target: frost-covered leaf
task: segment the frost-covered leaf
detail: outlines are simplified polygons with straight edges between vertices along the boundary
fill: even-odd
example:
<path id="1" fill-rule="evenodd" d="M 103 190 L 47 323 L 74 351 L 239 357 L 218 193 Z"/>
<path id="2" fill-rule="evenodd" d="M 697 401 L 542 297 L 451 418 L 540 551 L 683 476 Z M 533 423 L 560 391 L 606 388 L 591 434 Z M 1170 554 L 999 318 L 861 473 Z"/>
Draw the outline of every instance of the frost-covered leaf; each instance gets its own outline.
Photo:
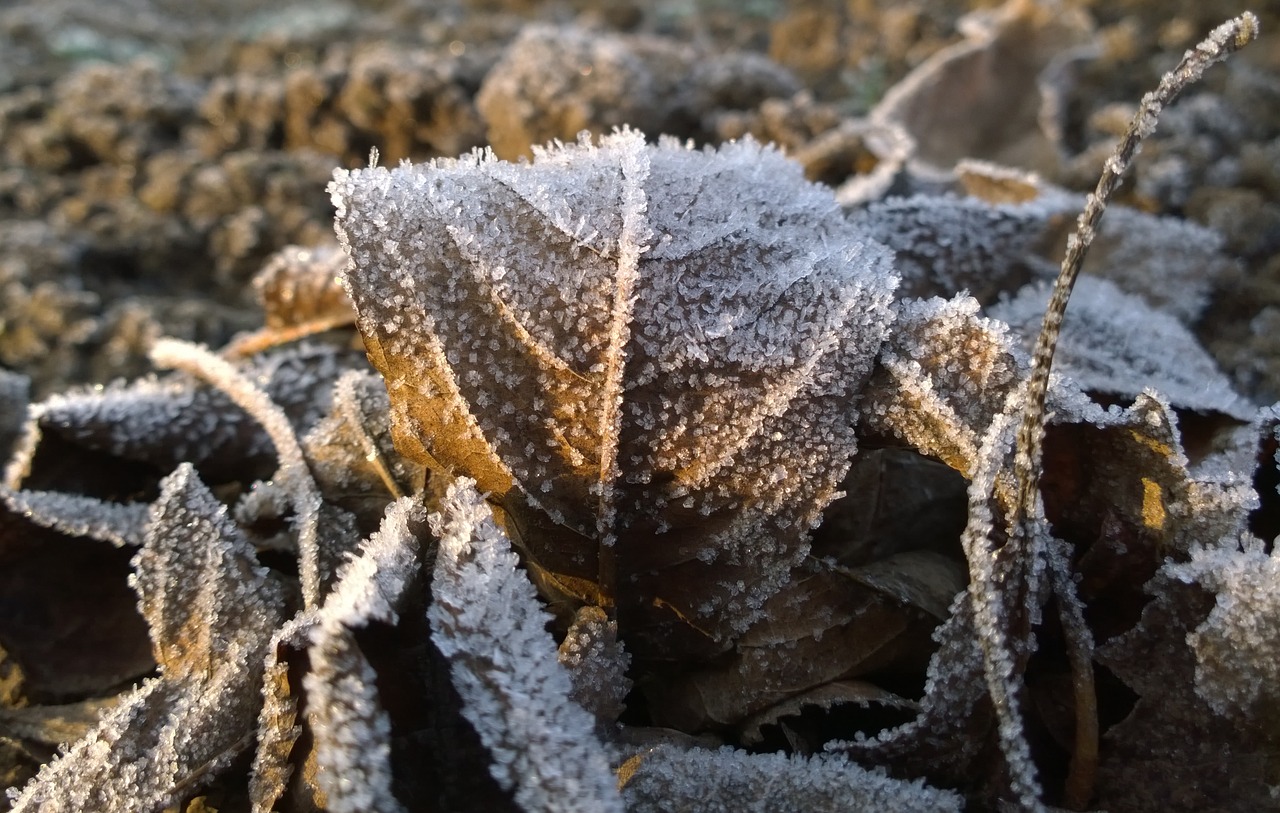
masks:
<path id="1" fill-rule="evenodd" d="M 248 787 L 253 813 L 271 813 L 280 797 L 284 795 L 294 774 L 294 765 L 291 760 L 295 744 L 303 732 L 298 718 L 300 692 L 291 682 L 289 656 L 291 650 L 305 650 L 308 634 L 314 625 L 316 610 L 300 613 L 276 630 L 267 646 L 261 691 L 264 702 L 258 716 L 257 741 Z"/>
<path id="2" fill-rule="evenodd" d="M 951 602 L 964 585 L 963 567 L 955 560 L 931 551 L 905 551 L 852 568 L 841 568 L 839 572 L 858 583 L 876 590 L 906 606 L 922 610 L 940 620 L 946 620 Z"/>
<path id="3" fill-rule="evenodd" d="M 847 225 L 829 192 L 804 182 L 796 165 L 749 142 L 700 153 L 669 142 L 647 148 L 638 133 L 622 132 L 593 147 L 583 144 L 542 151 L 531 165 L 514 166 L 480 155 L 417 167 L 339 172 L 333 185 L 339 232 L 355 263 L 347 278 L 370 356 L 389 386 L 397 447 L 432 468 L 468 474 L 503 507 L 543 586 L 617 607 L 621 635 L 637 656 L 720 652 L 754 620 L 807 552 L 806 530 L 818 521 L 856 449 L 851 410 L 890 322 L 889 302 L 895 282 L 886 250 Z"/>
<path id="4" fill-rule="evenodd" d="M 979 159 L 963 159 L 955 165 L 956 182 L 966 195 L 996 205 L 1025 203 L 1040 197 L 1045 190 L 1045 184 L 1038 174 L 1021 169 L 1001 165 Z"/>
<path id="5" fill-rule="evenodd" d="M 185 461 L 207 468 L 212 461 L 222 462 L 224 468 L 252 469 L 253 461 L 262 461 L 271 450 L 266 436 L 222 395 L 180 379 L 157 380 L 145 379 L 126 385 L 114 384 L 104 389 L 55 396 L 32 406 L 22 444 L 6 473 L 6 482 L 13 488 L 35 481 L 27 487 L 74 491 L 76 480 L 65 477 L 61 465 L 68 454 L 67 447 L 105 453 L 125 461 L 142 461 L 166 471 Z M 111 474 L 118 482 L 122 470 L 117 467 Z"/>
<path id="6" fill-rule="evenodd" d="M 418 530 L 425 530 L 425 510 L 405 497 L 390 505 L 380 530 L 368 539 L 357 558 L 351 559 L 340 573 L 336 586 L 327 598 L 310 633 L 309 663 L 312 669 L 303 681 L 307 692 L 308 724 L 315 743 L 316 781 L 326 800 L 326 809 L 339 813 L 404 810 L 392 791 L 390 744 L 391 721 L 378 699 L 377 675 L 356 641 L 355 631 L 373 622 L 394 623 L 402 594 L 418 569 Z"/>
<path id="7" fill-rule="evenodd" d="M 267 328 L 281 329 L 324 320 L 351 323 L 354 319 L 354 311 L 338 280 L 340 273 L 346 264 L 346 256 L 333 244 L 314 248 L 290 247 L 277 253 L 253 280 L 253 288 L 264 306 Z"/>
<path id="8" fill-rule="evenodd" d="M 1208 540 L 1239 537 L 1258 501 L 1247 478 L 1203 466 L 1193 470 L 1183 449 L 1177 418 L 1167 402 L 1152 392 L 1140 393 L 1131 407 L 1102 409 L 1066 381 L 1059 381 L 1049 396 L 1054 418 L 1046 430 L 1041 491 L 1045 515 L 1057 533 L 1075 541 L 1073 569 L 1094 635 L 1106 641 L 1133 629 L 1149 600 L 1141 586 L 1157 572 L 1166 556 L 1185 556 Z M 992 774 L 986 751 L 994 722 L 977 642 L 990 634 L 978 628 L 966 599 L 936 633 L 940 646 L 931 664 L 920 716 L 910 723 L 881 733 L 876 739 L 841 744 L 841 748 L 860 761 L 888 765 L 944 784 L 1006 781 Z M 1124 757 L 1112 765 L 1104 754 L 1103 774 L 1119 777 L 1121 763 L 1143 759 L 1143 739 L 1162 724 L 1155 702 L 1147 707 L 1124 740 Z M 1044 687 L 1071 679 L 1056 666 L 1031 663 L 1027 683 L 1038 687 L 1028 697 L 1047 698 Z M 1069 747 L 1073 723 L 1056 721 L 1047 712 L 1057 700 L 1023 710 L 1047 730 L 1065 729 L 1063 745 Z M 1163 684 L 1157 657 L 1134 653 L 1131 668 L 1151 675 L 1150 692 L 1159 692 Z M 1169 725 L 1181 727 L 1208 712 L 1204 703 L 1166 718 Z M 1150 749 L 1153 782 L 1158 770 L 1171 770 L 1179 757 Z M 1126 780 L 1107 778 L 1107 793 L 1119 793 L 1117 799 L 1129 799 Z M 920 335 L 907 307 L 903 318 L 904 336 Z M 945 375 L 923 379 L 936 383 L 941 394 L 956 387 Z M 868 406 L 880 403 L 884 390 L 874 386 Z M 1011 606 L 1003 611 L 1014 619 L 1028 610 Z M 921 369 L 945 371 L 953 365 L 944 362 Z M 988 517 L 997 539 L 1000 514 Z M 942 346 L 962 345 L 963 331 Z M 936 436 L 908 434 L 915 444 Z M 978 410 L 971 420 L 981 426 L 985 412 Z M 962 426 L 970 422 L 951 419 L 945 425 Z M 882 419 L 872 415 L 866 419 L 870 427 Z M 998 479 L 986 485 L 999 494 Z M 920 416 L 917 407 L 901 414 Z M 972 397 L 966 400 L 971 407 L 982 402 Z M 982 476 L 993 477 L 989 466 Z"/>
<path id="9" fill-rule="evenodd" d="M 911 776 L 927 776 L 933 782 L 957 787 L 972 786 L 992 779 L 993 766 L 979 762 L 980 756 L 989 752 L 993 720 L 973 618 L 973 608 L 966 593 L 953 600 L 951 616 L 933 632 L 938 647 L 928 666 L 923 696 L 920 701 L 920 713 L 910 722 L 879 732 L 875 737 L 827 743 L 828 750 L 844 753 L 864 764 L 891 765 Z"/>
<path id="10" fill-rule="evenodd" d="M 1021 380 L 1021 365 L 1004 324 L 978 316 L 979 304 L 972 296 L 960 295 L 950 300 L 937 299 L 906 301 L 900 307 L 894 333 L 882 348 L 880 362 L 867 388 L 867 397 L 860 409 L 868 429 L 901 438 L 923 454 L 936 457 L 968 477 L 976 465 L 980 437 L 996 414 L 1005 408 L 1005 398 Z"/>
<path id="11" fill-rule="evenodd" d="M 147 681 L 104 717 L 98 727 L 48 766 L 14 799 L 14 811 L 153 811 L 167 805 L 211 776 L 250 744 L 261 697 L 258 693 L 265 646 L 284 614 L 282 590 L 256 562 L 254 552 L 211 493 L 198 481 L 191 466 L 185 464 L 164 481 L 160 498 L 153 506 L 144 544 L 135 558 L 134 584 L 141 610 L 151 628 L 154 655 L 160 666 L 160 677 Z"/>
<path id="12" fill-rule="evenodd" d="M 1108 280 L 1083 276 L 1076 285 L 1058 343 L 1054 369 L 1073 380 L 1088 392 L 1131 398 L 1148 388 L 1161 392 L 1175 407 L 1202 412 L 1217 412 L 1247 420 L 1254 408 L 1232 390 L 1231 384 L 1190 331 L 1170 314 L 1158 311 L 1136 296 L 1124 293 Z M 1007 323 L 1018 334 L 1029 337 L 1038 332 L 1049 293 L 1038 286 L 1026 286 L 1014 299 L 991 308 L 992 316 Z"/>
<path id="13" fill-rule="evenodd" d="M 1035 647 L 1041 608 L 1051 594 L 1055 597 L 1073 688 L 1076 730 L 1063 798 L 1070 807 L 1084 806 L 1093 795 L 1098 753 L 1093 639 L 1073 573 L 1070 547 L 1053 535 L 1044 512 L 1043 454 L 1052 368 L 1066 306 L 1109 199 L 1143 137 L 1154 129 L 1160 110 L 1209 67 L 1257 36 L 1257 18 L 1247 13 L 1215 29 L 1146 95 L 1114 154 L 1106 160 L 1095 193 L 1089 196 L 1071 236 L 1037 337 L 1027 384 L 1012 392 L 978 443 L 966 443 L 975 433 L 972 427 L 955 428 L 946 404 L 930 396 L 927 386 L 914 388 L 929 407 L 924 436 L 941 436 L 949 441 L 942 448 L 971 479 L 968 522 L 961 536 L 970 570 L 968 596 L 987 692 L 997 720 L 998 739 L 1007 772 L 1005 786 L 1023 808 L 1039 808 L 1043 795 L 1039 769 L 1033 759 L 1025 724 L 1025 675 Z M 997 12 L 984 42 L 958 47 L 920 71 L 885 101 L 877 115 L 905 123 L 905 113 L 932 115 L 946 104 L 939 94 L 945 65 L 951 75 L 971 71 L 965 81 L 977 87 L 992 64 L 1036 40 L 1034 28 L 1054 19 L 1033 4 L 1012 2 Z M 1166 531 L 1165 496 L 1157 485 L 1143 478 L 1142 524 L 1158 533 Z M 1176 465 L 1186 462 L 1176 442 L 1150 445 Z M 1021 412 L 1010 482 L 1005 476 L 1006 460 L 1014 450 L 1011 418 Z M 1026 83 L 1028 77 L 996 72 L 997 81 Z M 1157 402 L 1152 418 L 1168 417 L 1168 404 Z M 943 432 L 929 432 L 928 423 L 943 425 Z M 926 701 L 924 717 L 937 707 Z"/>
<path id="14" fill-rule="evenodd" d="M 699 45 L 644 33 L 624 34 L 593 26 L 533 24 L 524 27 L 486 76 L 475 103 L 486 123 L 488 140 L 497 156 L 510 160 L 531 156 L 537 145 L 554 140 L 570 141 L 585 131 L 597 137 L 621 126 L 707 141 L 696 128 L 722 110 L 746 110 L 769 98 L 788 98 L 800 88 L 787 70 L 753 51 L 710 53 Z"/>
<path id="15" fill-rule="evenodd" d="M 9 488 L 55 490 L 123 500 L 135 491 L 154 493 L 155 481 L 184 461 L 194 464 L 211 482 L 265 478 L 271 473 L 272 442 L 259 425 L 219 389 L 206 387 L 179 375 L 161 379 L 152 378 L 53 396 L 30 407 L 23 435 L 4 475 Z M 307 430 L 326 413 L 334 381 L 358 360 L 354 353 L 318 345 L 300 345 L 261 356 L 237 368 L 247 377 L 255 380 L 301 432 Z"/>
<path id="16" fill-rule="evenodd" d="M 626 124 L 653 132 L 666 132 L 680 102 L 682 86 L 698 59 L 696 50 L 684 44 L 649 36 L 626 36 L 576 27 L 526 26 L 490 72 L 476 99 L 477 106 L 488 126 L 488 139 L 497 154 L 508 160 L 531 155 L 531 146 L 557 139 L 570 140 L 585 129 L 601 135 Z M 582 65 L 591 65 L 591 71 L 581 71 Z"/>
<path id="17" fill-rule="evenodd" d="M 315 781 L 325 800 L 325 809 L 339 813 L 393 813 L 405 810 L 393 794 L 390 758 L 391 719 L 378 702 L 377 675 L 350 633 L 337 632 L 312 645 L 312 655 L 321 655 L 304 682 L 308 695 L 308 724 L 315 737 Z"/>
<path id="18" fill-rule="evenodd" d="M 897 268 L 903 277 L 900 296 L 950 296 L 966 290 L 986 306 L 1031 282 L 1052 280 L 1074 214 L 1084 206 L 1083 197 L 1034 179 L 1018 181 L 1017 192 L 992 190 L 999 178 L 974 173 L 974 162 L 963 162 L 957 169 L 959 190 L 967 195 L 929 193 L 877 201 L 851 214 L 852 221 L 895 251 Z M 1099 227 L 1085 267 L 1088 275 L 1109 280 L 1126 293 L 1142 298 L 1152 307 L 1190 325 L 1202 314 L 1215 288 L 1235 263 L 1222 251 L 1223 239 L 1217 232 L 1180 218 L 1158 216 L 1116 205 Z M 992 203 L 987 196 L 1002 194 L 1014 199 Z"/>
<path id="19" fill-rule="evenodd" d="M 836 186 L 835 197 L 842 206 L 850 209 L 863 206 L 879 199 L 893 186 L 903 172 L 915 146 L 913 139 L 897 126 L 860 120 L 846 119 L 833 128 L 819 135 L 798 149 L 788 151 L 792 158 L 803 166 L 808 179 Z"/>
<path id="20" fill-rule="evenodd" d="M 81 536 L 110 542 L 118 546 L 136 546 L 142 543 L 143 529 L 149 507 L 144 503 L 114 503 L 74 494 L 26 490 L 14 491 L 0 486 L 0 496 L 12 511 L 21 514 L 34 523 L 57 530 L 70 536 Z"/>
<path id="21" fill-rule="evenodd" d="M 1153 307 L 1176 318 L 1184 324 L 1191 325 L 1201 316 L 1220 280 L 1233 268 L 1235 261 L 1223 252 L 1224 241 L 1221 233 L 1183 218 L 1157 216 L 1123 206 L 1112 206 L 1101 226 L 1085 267 L 1088 274 L 1109 280 L 1126 293 L 1140 297 Z"/>
<path id="22" fill-rule="evenodd" d="M 1196 655 L 1196 691 L 1219 715 L 1240 717 L 1246 726 L 1250 720 L 1276 722 L 1280 700 L 1280 554 L 1274 551 L 1268 553 L 1260 540 L 1246 539 L 1240 544 L 1221 544 L 1193 549 L 1190 561 L 1180 565 L 1168 564 L 1165 569 L 1169 576 L 1212 592 L 1216 602 L 1207 619 L 1187 638 Z"/>
<path id="23" fill-rule="evenodd" d="M 538 601 L 535 589 L 518 565 L 508 540 L 495 523 L 491 512 L 470 479 L 460 478 L 449 486 L 440 514 L 431 515 L 431 528 L 440 540 L 433 582 L 434 603 L 429 612 L 434 643 L 451 662 L 452 677 L 464 703 L 463 713 L 493 756 L 492 774 L 503 788 L 513 790 L 517 803 L 528 813 L 559 811 L 622 811 L 622 806 L 602 743 L 595 737 L 593 717 L 570 699 L 573 687 L 565 667 L 557 659 L 556 644 L 544 627 L 550 618 Z"/>
<path id="24" fill-rule="evenodd" d="M 30 399 L 30 379 L 24 376 L 6 369 L 0 369 L 0 460 L 8 461 L 11 450 L 21 434 L 22 428 L 25 423 Z"/>
<path id="25" fill-rule="evenodd" d="M 139 606 L 150 627 L 155 657 L 165 679 L 177 680 L 196 675 L 216 673 L 250 656 L 249 650 L 263 650 L 283 611 L 281 588 L 257 562 L 255 552 L 220 504 L 198 479 L 190 465 L 184 464 L 163 483 L 161 496 L 153 506 L 144 545 L 135 558 L 135 575 L 130 581 L 139 595 Z"/>
<path id="26" fill-rule="evenodd" d="M 1139 696 L 1127 716 L 1105 733 L 1099 770 L 1097 803 L 1108 809 L 1142 811 L 1263 810 L 1275 808 L 1274 783 L 1277 750 L 1274 707 L 1259 706 L 1257 717 L 1220 716 L 1201 692 L 1201 674 L 1192 633 L 1198 629 L 1211 630 L 1216 625 L 1214 596 L 1204 588 L 1163 571 L 1146 586 L 1154 598 L 1144 609 L 1140 624 L 1100 646 L 1097 660 Z M 1244 675 L 1230 675 L 1223 686 L 1208 691 L 1210 698 L 1244 700 L 1246 695 L 1235 694 Z M 1231 665 L 1246 666 L 1249 675 L 1274 670 L 1241 654 L 1232 656 Z M 1254 616 L 1254 623 L 1269 624 L 1271 619 Z M 1215 665 L 1209 668 L 1218 676 L 1222 676 Z"/>
<path id="27" fill-rule="evenodd" d="M 81 702 L 43 706 L 13 707 L 7 704 L 0 706 L 0 728 L 6 737 L 20 738 L 25 741 L 53 748 L 79 740 L 97 725 L 101 715 L 109 710 L 119 701 L 119 697 L 89 699 Z"/>
<path id="28" fill-rule="evenodd" d="M 681 748 L 664 744 L 636 756 L 622 767 L 623 785 L 627 809 L 633 813 L 678 811 L 767 813 L 800 810 L 822 813 L 853 810 L 900 811 L 962 811 L 963 799 L 953 792 L 932 788 L 919 781 L 907 782 L 865 769 L 837 755 L 823 755 L 806 758 L 781 754 L 749 754 L 727 746 L 718 750 Z"/>
<path id="29" fill-rule="evenodd" d="M 1060 204 L 1048 204 L 1038 196 L 1027 203 L 992 205 L 984 200 L 946 195 L 923 194 L 905 198 L 891 198 L 871 204 L 850 216 L 852 222 L 895 251 L 896 267 L 903 277 L 900 295 L 917 297 L 952 296 L 966 290 L 982 302 L 992 302 L 1000 292 L 1016 289 L 1032 279 L 1052 276 L 1053 267 L 1034 252 L 1047 230 L 1047 219 L 1061 210 Z"/>

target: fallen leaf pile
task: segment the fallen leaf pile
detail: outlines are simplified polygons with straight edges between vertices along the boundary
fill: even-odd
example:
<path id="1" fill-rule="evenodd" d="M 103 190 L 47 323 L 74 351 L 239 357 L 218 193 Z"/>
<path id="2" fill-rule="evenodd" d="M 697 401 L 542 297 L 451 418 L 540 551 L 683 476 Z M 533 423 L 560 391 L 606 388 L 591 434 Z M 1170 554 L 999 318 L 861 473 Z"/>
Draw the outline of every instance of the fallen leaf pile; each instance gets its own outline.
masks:
<path id="1" fill-rule="evenodd" d="M 835 189 L 805 179 L 807 166 L 749 138 L 706 149 L 629 129 L 533 149 L 532 160 L 511 164 L 488 151 L 389 168 L 338 169 L 330 186 L 340 248 L 287 248 L 266 263 L 255 284 L 266 323 L 216 351 L 170 338 L 150 343 L 151 375 L 28 401 L 24 388 L 1 381 L 13 450 L 0 489 L 0 753 L 12 811 L 631 811 L 1073 809 L 1148 810 L 1273 809 L 1278 784 L 1280 412 L 1240 394 L 1191 330 L 1231 263 L 1214 231 L 1127 207 L 1111 212 L 1062 327 L 1039 448 L 1018 434 L 1025 410 L 1038 430 L 1032 354 L 1070 217 L 1098 203 L 989 160 L 1034 162 L 1045 142 L 993 145 L 980 137 L 913 140 L 933 96 L 957 92 L 928 64 L 891 94 L 881 113 L 826 146 L 874 152 L 880 165 Z M 1026 30 L 1059 44 L 1066 35 L 1018 1 L 982 36 L 937 58 L 970 71 Z M 665 81 L 659 44 L 637 63 L 612 39 L 571 38 L 564 60 L 592 59 L 632 81 Z M 519 70 L 556 38 L 534 27 L 507 54 L 509 83 L 486 90 L 483 106 L 520 95 Z M 646 115 L 666 122 L 730 87 L 710 69 Z M 1207 65 L 1257 34 L 1249 15 L 1215 31 L 1200 52 Z M 784 77 L 746 58 L 752 94 L 790 87 Z M 1036 77 L 1064 57 L 1032 50 Z M 1029 81 L 1023 103 L 1054 88 Z"/>

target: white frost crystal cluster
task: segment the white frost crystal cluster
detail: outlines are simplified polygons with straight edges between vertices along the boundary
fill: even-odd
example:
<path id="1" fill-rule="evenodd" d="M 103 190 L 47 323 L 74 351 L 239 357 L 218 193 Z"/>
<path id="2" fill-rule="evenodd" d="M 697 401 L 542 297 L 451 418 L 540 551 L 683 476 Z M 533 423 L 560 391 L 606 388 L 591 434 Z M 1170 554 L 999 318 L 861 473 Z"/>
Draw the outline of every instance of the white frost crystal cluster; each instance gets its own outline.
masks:
<path id="1" fill-rule="evenodd" d="M 1280 700 L 1280 555 L 1275 551 L 1268 553 L 1260 540 L 1250 539 L 1194 549 L 1189 563 L 1167 567 L 1172 576 L 1186 583 L 1197 584 L 1215 593 L 1215 605 L 1208 617 L 1187 639 L 1196 654 L 1196 688 L 1200 694 L 1218 713 L 1247 719 L 1258 714 L 1269 715 Z"/>

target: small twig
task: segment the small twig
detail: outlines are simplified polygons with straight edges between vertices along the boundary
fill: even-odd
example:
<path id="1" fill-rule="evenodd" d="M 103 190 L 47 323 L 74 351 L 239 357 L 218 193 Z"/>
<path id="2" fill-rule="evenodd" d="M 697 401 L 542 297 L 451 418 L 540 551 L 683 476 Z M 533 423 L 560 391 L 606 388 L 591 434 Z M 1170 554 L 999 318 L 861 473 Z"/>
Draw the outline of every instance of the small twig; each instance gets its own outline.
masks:
<path id="1" fill-rule="evenodd" d="M 1075 709 L 1074 750 L 1070 760 L 1063 795 L 1063 805 L 1068 809 L 1085 810 L 1092 798 L 1096 780 L 1099 743 L 1099 726 L 1093 670 L 1093 638 L 1067 570 L 1069 563 L 1064 560 L 1061 566 L 1053 569 L 1051 577 L 1053 589 L 1057 597 L 1058 614 L 1067 646 L 1067 654 L 1071 669 Z"/>

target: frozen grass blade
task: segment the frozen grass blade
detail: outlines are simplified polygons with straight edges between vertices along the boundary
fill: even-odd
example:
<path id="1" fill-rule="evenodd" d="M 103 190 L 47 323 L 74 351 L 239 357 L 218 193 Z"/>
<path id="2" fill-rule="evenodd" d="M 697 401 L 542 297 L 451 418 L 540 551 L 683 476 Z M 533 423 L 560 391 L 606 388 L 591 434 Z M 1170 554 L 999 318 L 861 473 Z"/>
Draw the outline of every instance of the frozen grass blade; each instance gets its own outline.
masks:
<path id="1" fill-rule="evenodd" d="M 1210 68 L 1258 37 L 1259 19 L 1247 12 L 1217 27 L 1205 40 L 1186 53 L 1176 68 L 1163 76 L 1157 88 L 1144 96 L 1120 144 L 1106 161 L 1094 192 L 1089 195 L 1067 247 L 1034 349 L 1021 426 L 1018 431 L 1014 467 L 1018 498 L 1011 524 L 1013 532 L 1026 540 L 1034 532 L 1025 525 L 1037 513 L 1047 390 L 1058 338 L 1069 298 L 1110 197 L 1120 183 L 1143 139 L 1154 131 L 1161 111 Z M 1092 642 L 1070 579 L 1056 573 L 1052 581 L 1063 627 L 1068 637 L 1076 699 L 1076 743 L 1064 795 L 1065 806 L 1081 810 L 1092 796 L 1098 751 L 1098 730 L 1095 690 L 1092 677 Z M 1012 706 L 996 703 L 1004 728 L 1004 716 L 1017 710 Z"/>
<path id="2" fill-rule="evenodd" d="M 1107 159 L 1094 192 L 1088 196 L 1085 207 L 1077 221 L 1076 231 L 1068 239 L 1066 252 L 1049 301 L 1033 354 L 1024 415 L 1018 435 L 1015 474 L 1018 484 L 1020 517 L 1031 516 L 1038 494 L 1038 475 L 1041 460 L 1045 406 L 1049 377 L 1066 306 L 1099 222 L 1113 193 L 1137 152 L 1142 140 L 1154 131 L 1160 112 L 1188 87 L 1198 81 L 1208 67 L 1221 61 L 1256 38 L 1259 30 L 1258 19 L 1251 13 L 1247 12 L 1215 29 L 1203 42 L 1187 52 L 1177 67 L 1163 76 L 1157 88 L 1143 97 L 1138 110 L 1114 153 Z"/>

